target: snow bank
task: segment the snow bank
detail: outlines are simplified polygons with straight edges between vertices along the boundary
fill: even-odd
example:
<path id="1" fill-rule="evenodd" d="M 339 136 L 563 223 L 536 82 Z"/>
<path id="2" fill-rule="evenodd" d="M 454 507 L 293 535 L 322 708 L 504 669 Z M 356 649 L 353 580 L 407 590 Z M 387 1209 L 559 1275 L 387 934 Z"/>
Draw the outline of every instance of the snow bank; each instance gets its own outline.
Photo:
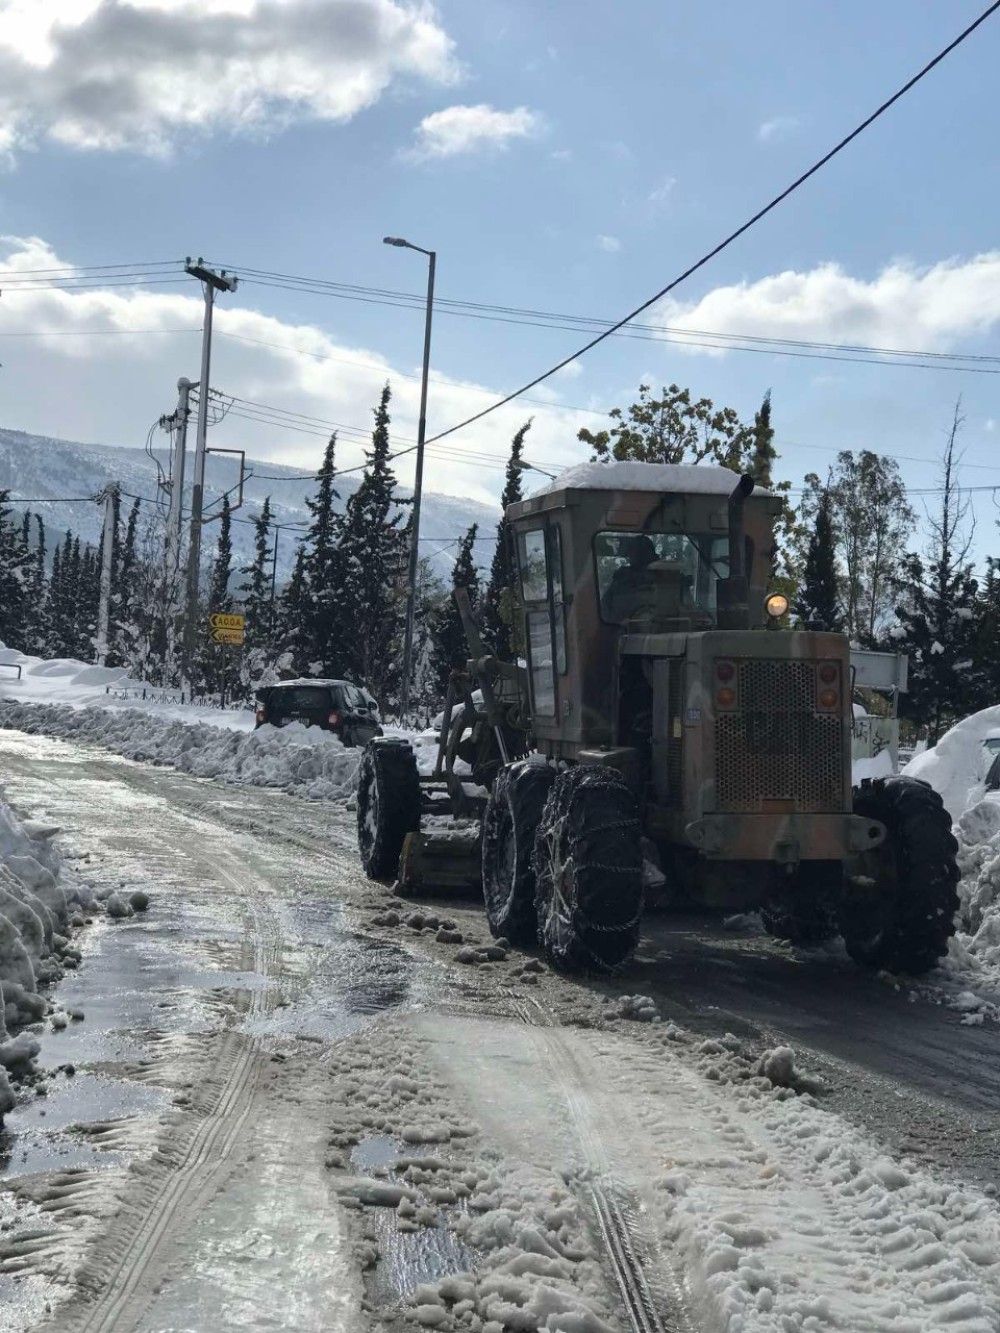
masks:
<path id="1" fill-rule="evenodd" d="M 246 732 L 254 728 L 254 713 L 247 709 L 234 710 L 179 703 L 180 691 L 159 689 L 129 676 L 126 668 L 97 666 L 74 659 L 44 659 L 23 654 L 0 644 L 0 698 L 25 702 L 56 704 L 74 708 L 89 706 L 118 710 L 138 707 L 159 717 Z M 13 671 L 20 666 L 20 677 Z"/>
<path id="2" fill-rule="evenodd" d="M 361 750 L 346 748 L 332 733 L 295 723 L 278 729 L 269 725 L 247 732 L 168 718 L 137 708 L 111 710 L 99 707 L 68 708 L 63 705 L 22 704 L 0 699 L 0 725 L 32 734 L 39 733 L 103 746 L 130 759 L 170 766 L 199 777 L 222 779 L 239 784 L 279 788 L 310 799 L 342 799 L 354 794 Z"/>
<path id="3" fill-rule="evenodd" d="M 9 1079 L 28 1073 L 40 1046 L 29 1034 L 13 1035 L 18 1029 L 43 1020 L 49 1008 L 39 989 L 61 977 L 65 968 L 78 965 L 80 955 L 66 937 L 71 924 L 83 924 L 80 909 L 89 910 L 95 905 L 89 888 L 69 882 L 62 872 L 59 853 L 51 839 L 57 830 L 51 825 L 21 823 L 6 804 L 0 801 L 0 1036 L 0 1118 L 15 1105 Z"/>
<path id="4" fill-rule="evenodd" d="M 958 820 L 969 807 L 982 796 L 983 789 L 978 767 L 982 743 L 990 733 L 1000 728 L 1000 706 L 994 706 L 965 718 L 946 733 L 934 748 L 917 755 L 902 769 L 906 775 L 927 781 L 940 795 L 953 820 Z"/>

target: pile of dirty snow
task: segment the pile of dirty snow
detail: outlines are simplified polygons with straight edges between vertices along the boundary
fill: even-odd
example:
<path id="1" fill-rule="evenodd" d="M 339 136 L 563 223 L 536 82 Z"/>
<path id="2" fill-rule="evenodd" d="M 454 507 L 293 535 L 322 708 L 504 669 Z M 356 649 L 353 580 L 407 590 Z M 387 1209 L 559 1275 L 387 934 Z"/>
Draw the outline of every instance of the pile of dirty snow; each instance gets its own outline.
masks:
<path id="1" fill-rule="evenodd" d="M 940 739 L 935 747 L 915 756 L 903 770 L 906 775 L 928 782 L 940 795 L 952 819 L 956 820 L 983 795 L 983 785 L 979 775 L 980 750 L 983 742 L 990 733 L 1000 729 L 1000 706 L 995 706 L 971 715 L 954 726 Z"/>
<path id="2" fill-rule="evenodd" d="M 93 910 L 94 900 L 88 887 L 72 882 L 62 871 L 60 856 L 52 838 L 59 831 L 54 826 L 22 821 L 0 800 L 0 1045 L 0 1118 L 15 1105 L 10 1081 L 29 1073 L 40 1046 L 32 1035 L 18 1030 L 40 1023 L 51 1009 L 40 990 L 62 977 L 64 969 L 77 967 L 81 956 L 68 939 L 69 929 L 83 924 L 85 911 Z"/>
<path id="3" fill-rule="evenodd" d="M 361 750 L 346 748 L 333 733 L 296 723 L 280 728 L 266 725 L 248 733 L 210 725 L 180 721 L 135 708 L 113 710 L 97 707 L 69 708 L 59 705 L 22 704 L 0 699 L 0 726 L 35 734 L 39 733 L 103 746 L 130 759 L 173 767 L 199 777 L 222 779 L 239 784 L 277 788 L 311 799 L 343 799 L 354 793 Z"/>
<path id="4" fill-rule="evenodd" d="M 958 859 L 962 875 L 958 888 L 960 904 L 956 919 L 956 934 L 950 943 L 948 955 L 942 962 L 942 968 L 967 986 L 989 991 L 994 1001 L 1000 997 L 1000 802 L 986 798 L 963 812 L 954 829 L 959 844 Z M 957 1007 L 968 1009 L 967 1022 L 981 1022 L 984 1005 L 972 1006 L 971 1001 Z M 975 1000 L 974 992 L 964 992 Z"/>

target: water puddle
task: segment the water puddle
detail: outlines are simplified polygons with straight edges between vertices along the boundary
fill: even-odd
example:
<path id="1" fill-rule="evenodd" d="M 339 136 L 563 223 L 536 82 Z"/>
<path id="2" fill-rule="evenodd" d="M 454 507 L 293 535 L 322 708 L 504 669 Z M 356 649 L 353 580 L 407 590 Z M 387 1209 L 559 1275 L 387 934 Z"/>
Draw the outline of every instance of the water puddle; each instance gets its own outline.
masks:
<path id="1" fill-rule="evenodd" d="M 144 1117 L 154 1118 L 170 1104 L 172 1094 L 162 1089 L 87 1073 L 48 1082 L 48 1096 L 33 1096 L 23 1101 L 5 1117 L 3 1132 L 0 1136 L 0 1180 L 51 1170 L 62 1170 L 72 1167 L 109 1167 L 123 1160 L 119 1154 L 97 1149 L 83 1137 L 72 1134 L 73 1127 Z"/>
<path id="2" fill-rule="evenodd" d="M 377 1239 L 379 1257 L 370 1278 L 372 1298 L 380 1304 L 390 1304 L 406 1298 L 422 1283 L 434 1282 L 448 1275 L 472 1271 L 477 1266 L 477 1255 L 448 1228 L 444 1211 L 438 1211 L 438 1225 L 411 1232 L 398 1230 L 396 1213 L 391 1208 L 371 1208 L 369 1214 Z M 391 1174 L 400 1150 L 395 1138 L 385 1135 L 370 1135 L 360 1140 L 351 1153 L 351 1166 L 360 1174 Z"/>
<path id="3" fill-rule="evenodd" d="M 395 944 L 353 933 L 339 933 L 311 958 L 307 983 L 288 1002 L 269 1013 L 250 1017 L 244 1021 L 241 1029 L 255 1036 L 287 1036 L 331 1041 L 340 1040 L 361 1030 L 375 1015 L 414 1004 L 414 977 L 418 961 Z"/>

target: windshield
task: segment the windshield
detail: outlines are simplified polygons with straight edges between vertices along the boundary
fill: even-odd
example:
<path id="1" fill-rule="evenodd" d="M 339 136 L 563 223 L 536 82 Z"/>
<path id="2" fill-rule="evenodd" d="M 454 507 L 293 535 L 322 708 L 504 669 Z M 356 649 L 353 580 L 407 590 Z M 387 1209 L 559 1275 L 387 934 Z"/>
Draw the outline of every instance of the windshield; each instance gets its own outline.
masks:
<path id="1" fill-rule="evenodd" d="M 728 537 L 714 534 L 646 533 L 637 534 L 605 531 L 595 537 L 595 553 L 602 619 L 617 624 L 635 620 L 651 620 L 660 623 L 675 621 L 709 627 L 715 623 L 717 580 L 728 575 Z"/>

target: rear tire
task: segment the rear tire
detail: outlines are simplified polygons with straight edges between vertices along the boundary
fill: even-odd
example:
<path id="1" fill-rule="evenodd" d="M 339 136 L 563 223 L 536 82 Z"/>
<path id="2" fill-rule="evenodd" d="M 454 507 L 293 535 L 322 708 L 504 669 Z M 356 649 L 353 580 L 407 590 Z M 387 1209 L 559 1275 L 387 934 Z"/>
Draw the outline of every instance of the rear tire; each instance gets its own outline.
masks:
<path id="1" fill-rule="evenodd" d="M 947 950 L 958 905 L 956 887 L 960 876 L 956 861 L 957 843 L 951 831 L 951 820 L 938 794 L 927 784 L 905 776 L 870 781 L 855 790 L 854 811 L 865 818 L 879 820 L 888 830 L 883 846 L 861 855 L 855 876 L 846 885 L 840 913 L 841 929 L 849 956 L 862 966 L 918 975 L 929 971 Z"/>
<path id="2" fill-rule="evenodd" d="M 760 915 L 766 930 L 774 937 L 804 947 L 818 945 L 839 934 L 837 914 L 842 894 L 844 874 L 841 862 L 802 863 L 794 874 L 781 876 L 775 885 L 773 895 L 761 908 Z"/>
<path id="3" fill-rule="evenodd" d="M 409 744 L 378 739 L 369 742 L 363 753 L 359 773 L 357 801 L 357 822 L 359 850 L 366 875 L 371 879 L 386 880 L 395 877 L 404 840 L 407 834 L 420 829 L 421 798 L 416 759 Z"/>
<path id="4" fill-rule="evenodd" d="M 555 778 L 554 771 L 546 764 L 522 760 L 503 767 L 496 776 L 483 817 L 482 874 L 485 909 L 491 933 L 495 937 L 504 937 L 516 944 L 531 944 L 536 938 L 534 843 L 544 807 Z"/>
<path id="5" fill-rule="evenodd" d="M 547 799 L 535 843 L 536 908 L 539 939 L 552 963 L 560 968 L 611 971 L 629 959 L 637 946 L 643 902 L 640 826 L 636 798 L 619 771 L 596 765 L 581 765 L 558 774 Z"/>

